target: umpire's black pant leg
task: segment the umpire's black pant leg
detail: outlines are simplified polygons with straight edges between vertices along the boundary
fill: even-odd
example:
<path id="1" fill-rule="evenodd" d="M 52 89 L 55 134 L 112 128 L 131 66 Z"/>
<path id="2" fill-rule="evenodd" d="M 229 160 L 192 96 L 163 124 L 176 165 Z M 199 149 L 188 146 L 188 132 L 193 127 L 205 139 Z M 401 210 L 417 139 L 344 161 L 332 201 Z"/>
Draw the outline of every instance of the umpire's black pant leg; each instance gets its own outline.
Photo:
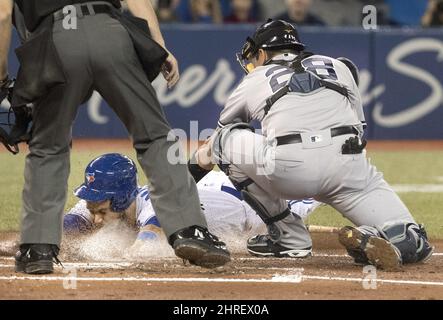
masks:
<path id="1" fill-rule="evenodd" d="M 22 210 L 21 243 L 44 243 L 60 245 L 62 234 L 62 223 L 67 194 L 67 182 L 70 171 L 70 146 L 72 138 L 72 127 L 79 105 L 86 97 L 89 92 L 92 84 L 92 78 L 87 66 L 88 57 L 84 47 L 83 28 L 79 19 L 79 28 L 75 30 L 63 30 L 62 21 L 56 22 L 54 26 L 54 43 L 61 59 L 67 80 L 66 84 L 52 88 L 50 92 L 36 103 L 33 113 L 32 137 L 29 143 L 29 153 L 26 158 L 24 176 L 25 180 L 22 198 L 23 205 Z"/>
<path id="2" fill-rule="evenodd" d="M 184 160 L 181 164 L 173 164 L 168 157 L 168 151 L 177 149 L 178 142 L 166 139 L 171 129 L 165 118 L 163 110 L 159 103 L 154 90 L 143 71 L 127 32 L 117 21 L 103 17 L 100 25 L 112 31 L 107 42 L 99 40 L 94 51 L 97 55 L 94 61 L 94 85 L 97 90 L 109 104 L 123 122 L 132 138 L 139 162 L 150 183 L 151 197 L 154 209 L 161 225 L 167 236 L 183 228 L 193 225 L 206 226 L 206 221 L 201 211 L 199 199 L 195 182 L 189 173 Z"/>

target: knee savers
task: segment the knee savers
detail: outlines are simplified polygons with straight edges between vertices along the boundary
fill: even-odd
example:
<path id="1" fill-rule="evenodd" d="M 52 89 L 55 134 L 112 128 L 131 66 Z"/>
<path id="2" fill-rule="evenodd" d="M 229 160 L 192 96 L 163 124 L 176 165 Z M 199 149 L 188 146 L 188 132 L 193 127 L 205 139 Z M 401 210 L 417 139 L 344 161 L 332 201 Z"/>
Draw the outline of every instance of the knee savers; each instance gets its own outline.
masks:
<path id="1" fill-rule="evenodd" d="M 398 248 L 401 253 L 403 263 L 413 263 L 423 261 L 430 257 L 433 251 L 433 248 L 428 241 L 426 232 L 423 226 L 412 223 L 397 223 L 395 224 L 390 224 L 386 225 L 379 231 L 382 237 L 391 242 L 394 246 Z"/>

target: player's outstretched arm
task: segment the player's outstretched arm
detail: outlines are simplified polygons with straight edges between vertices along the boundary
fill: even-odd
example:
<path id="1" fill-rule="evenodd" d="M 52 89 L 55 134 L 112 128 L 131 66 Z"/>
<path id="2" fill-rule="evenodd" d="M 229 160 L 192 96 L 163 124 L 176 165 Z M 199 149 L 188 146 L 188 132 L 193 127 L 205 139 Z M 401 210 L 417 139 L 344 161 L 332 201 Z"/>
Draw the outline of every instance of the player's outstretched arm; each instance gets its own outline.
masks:
<path id="1" fill-rule="evenodd" d="M 11 0 L 2 0 L 0 3 L 0 82 L 6 78 L 8 73 L 8 63 L 7 65 L 9 49 L 11 40 L 12 19 L 13 1 Z"/>
<path id="2" fill-rule="evenodd" d="M 153 224 L 148 224 L 140 229 L 136 239 L 129 249 L 128 248 L 126 258 L 135 258 L 144 252 L 145 248 L 153 248 L 148 245 L 155 243 L 161 239 L 165 238 L 161 228 Z"/>
<path id="3" fill-rule="evenodd" d="M 160 30 L 159 23 L 157 17 L 150 0 L 126 0 L 128 8 L 133 15 L 137 17 L 141 18 L 145 20 L 149 23 L 149 28 L 153 39 L 163 47 L 170 54 L 167 58 L 165 63 L 162 68 L 162 73 L 168 83 L 169 88 L 173 87 L 179 80 L 179 70 L 178 63 L 176 59 L 172 54 L 166 47 L 164 39 Z"/>
<path id="4" fill-rule="evenodd" d="M 79 201 L 73 208 L 64 215 L 63 220 L 63 230 L 64 234 L 76 235 L 81 234 L 85 234 L 91 232 L 94 228 L 93 219 L 86 206 L 85 201 Z"/>
<path id="5" fill-rule="evenodd" d="M 74 235 L 87 233 L 93 230 L 93 226 L 91 222 L 87 220 L 83 217 L 79 215 L 75 214 L 66 214 L 63 219 L 63 230 L 64 234 Z"/>
<path id="6" fill-rule="evenodd" d="M 191 157 L 188 163 L 188 168 L 196 183 L 200 181 L 204 177 L 211 171 L 212 171 L 215 165 L 212 160 L 211 146 L 210 138 L 204 142 Z"/>

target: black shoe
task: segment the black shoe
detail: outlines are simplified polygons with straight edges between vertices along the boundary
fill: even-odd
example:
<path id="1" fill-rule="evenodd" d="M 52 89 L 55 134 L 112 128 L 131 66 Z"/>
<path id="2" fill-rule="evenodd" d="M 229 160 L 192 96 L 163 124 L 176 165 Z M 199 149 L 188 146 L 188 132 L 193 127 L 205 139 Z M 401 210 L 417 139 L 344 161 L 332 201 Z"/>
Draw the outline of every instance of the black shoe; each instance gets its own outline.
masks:
<path id="1" fill-rule="evenodd" d="M 227 251 L 225 243 L 220 241 L 217 237 L 213 235 L 205 228 L 197 226 L 192 226 L 178 231 L 169 237 L 169 242 L 175 251 L 176 255 L 181 258 L 187 260 L 192 264 L 206 268 L 215 268 L 223 265 L 230 261 L 230 253 Z"/>
<path id="2" fill-rule="evenodd" d="M 15 271 L 30 274 L 46 274 L 53 273 L 53 262 L 61 264 L 57 257 L 59 252 L 59 248 L 55 245 L 47 244 L 22 244 L 19 250 L 15 256 Z"/>
<path id="3" fill-rule="evenodd" d="M 270 239 L 269 235 L 258 235 L 248 239 L 247 246 L 248 252 L 256 256 L 278 257 L 305 258 L 312 255 L 312 249 L 311 247 L 303 249 L 293 249 L 287 248 L 277 243 L 275 243 Z"/>

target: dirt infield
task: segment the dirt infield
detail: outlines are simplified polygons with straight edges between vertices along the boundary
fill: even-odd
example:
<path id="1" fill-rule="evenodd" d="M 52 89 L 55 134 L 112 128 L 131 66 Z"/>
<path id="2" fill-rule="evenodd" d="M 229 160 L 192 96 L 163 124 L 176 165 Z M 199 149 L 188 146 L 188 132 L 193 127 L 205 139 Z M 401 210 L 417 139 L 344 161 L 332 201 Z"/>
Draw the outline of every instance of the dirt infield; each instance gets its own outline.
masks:
<path id="1" fill-rule="evenodd" d="M 52 276 L 29 276 L 13 272 L 13 257 L 0 257 L 0 299 L 145 299 L 192 300 L 196 299 L 213 300 L 271 300 L 330 299 L 443 299 L 443 272 L 440 267 L 443 262 L 443 241 L 434 242 L 437 254 L 424 264 L 410 265 L 397 272 L 386 272 L 377 270 L 375 274 L 373 269 L 364 270 L 362 266 L 355 265 L 340 246 L 334 234 L 314 234 L 314 243 L 315 251 L 313 257 L 305 259 L 288 259 L 254 258 L 243 251 L 233 254 L 233 261 L 226 266 L 215 270 L 207 270 L 183 264 L 181 260 L 174 258 L 152 258 L 137 262 L 70 262 L 64 260 L 65 270 L 58 267 Z M 2 238 L 11 240 L 17 236 L 13 234 L 3 234 Z"/>
<path id="2" fill-rule="evenodd" d="M 183 264 L 182 260 L 172 257 L 157 258 L 149 257 L 137 261 L 123 259 L 116 261 L 95 261 L 73 258 L 65 254 L 62 258 L 64 269 L 57 267 L 55 274 L 48 276 L 30 276 L 14 272 L 12 254 L 15 249 L 12 243 L 18 238 L 16 233 L 0 233 L 0 299 L 144 299 L 193 300 L 197 299 L 212 300 L 244 300 L 357 299 L 443 299 L 443 241 L 431 241 L 436 247 L 435 254 L 427 263 L 407 266 L 400 271 L 391 272 L 369 269 L 354 264 L 339 244 L 335 234 L 314 234 L 314 256 L 306 259 L 270 259 L 256 258 L 248 255 L 245 249 L 234 252 L 232 262 L 225 267 L 214 270 L 207 270 Z M 369 141 L 368 150 L 443 150 L 443 140 L 437 141 Z M 129 140 L 74 140 L 73 145 L 74 150 L 85 151 L 114 149 L 118 151 L 132 148 Z"/>

